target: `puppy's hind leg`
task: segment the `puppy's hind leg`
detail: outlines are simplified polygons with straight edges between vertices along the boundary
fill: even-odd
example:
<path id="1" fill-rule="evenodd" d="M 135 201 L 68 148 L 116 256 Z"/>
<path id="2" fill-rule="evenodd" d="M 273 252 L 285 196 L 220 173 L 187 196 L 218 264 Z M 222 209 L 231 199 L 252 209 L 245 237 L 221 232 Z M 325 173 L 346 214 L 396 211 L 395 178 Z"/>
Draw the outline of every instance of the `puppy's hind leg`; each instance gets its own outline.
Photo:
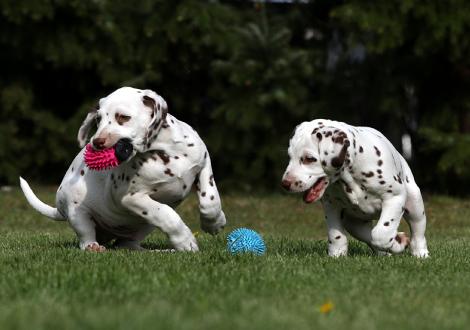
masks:
<path id="1" fill-rule="evenodd" d="M 371 232 L 373 227 L 372 221 L 359 219 L 354 219 L 350 221 L 343 221 L 345 227 L 348 232 L 355 238 L 361 241 L 366 243 L 377 255 L 382 256 L 389 256 L 392 254 L 389 252 L 380 250 L 373 246 L 371 242 L 372 238 Z M 402 244 L 407 244 L 406 240 L 409 240 L 404 233 L 398 231 L 397 235 L 397 239 L 404 242 Z"/>
<path id="2" fill-rule="evenodd" d="M 407 194 L 407 199 L 405 205 L 404 217 L 410 227 L 411 233 L 411 239 L 410 246 L 411 254 L 419 258 L 427 258 L 429 255 L 425 236 L 426 224 L 426 218 L 424 206 L 420 190 L 414 182 L 411 182 L 406 184 Z"/>
<path id="3" fill-rule="evenodd" d="M 346 216 L 345 219 L 342 219 L 342 222 L 347 231 L 355 238 L 370 245 L 372 238 L 371 234 L 372 228 L 372 223 L 373 222 L 354 218 L 350 218 Z"/>
<path id="4" fill-rule="evenodd" d="M 91 216 L 85 211 L 78 207 L 79 208 L 70 209 L 68 213 L 69 222 L 73 229 L 76 233 L 79 239 L 80 243 L 80 248 L 83 250 L 97 252 L 102 252 L 106 250 L 106 248 L 98 243 L 96 236 L 96 228 Z"/>
<path id="5" fill-rule="evenodd" d="M 226 218 L 224 213 L 222 210 L 221 201 L 212 172 L 211 162 L 206 150 L 206 155 L 205 164 L 201 171 L 198 175 L 196 184 L 198 193 L 201 227 L 203 231 L 214 235 L 220 232 L 226 224 Z"/>
<path id="6" fill-rule="evenodd" d="M 139 241 L 137 241 L 126 239 L 117 239 L 114 245 L 115 248 L 119 249 L 123 249 L 141 251 L 145 251 L 145 249 L 141 246 Z"/>
<path id="7" fill-rule="evenodd" d="M 372 237 L 371 233 L 372 229 L 372 221 L 365 220 L 353 218 L 347 217 L 349 216 L 344 216 L 344 219 L 342 219 L 342 222 L 347 231 L 355 238 L 360 241 L 364 242 L 375 252 L 380 255 L 389 255 L 389 253 L 376 249 L 371 243 Z"/>
<path id="8" fill-rule="evenodd" d="M 147 251 L 140 244 L 143 239 L 154 230 L 154 227 L 150 225 L 144 226 L 125 238 L 121 237 L 117 238 L 113 246 L 118 249 L 124 249 L 140 251 Z"/>

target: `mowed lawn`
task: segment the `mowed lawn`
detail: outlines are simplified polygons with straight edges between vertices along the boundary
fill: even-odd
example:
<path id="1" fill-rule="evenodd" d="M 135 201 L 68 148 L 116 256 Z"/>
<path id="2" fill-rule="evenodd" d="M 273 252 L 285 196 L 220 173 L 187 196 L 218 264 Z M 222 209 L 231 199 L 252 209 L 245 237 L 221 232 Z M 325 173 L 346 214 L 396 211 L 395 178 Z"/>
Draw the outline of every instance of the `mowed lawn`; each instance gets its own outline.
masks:
<path id="1" fill-rule="evenodd" d="M 426 197 L 428 221 L 428 239 L 431 255 L 429 260 L 419 260 L 407 254 L 390 257 L 377 257 L 363 244 L 352 240 L 349 257 L 334 259 L 327 257 L 326 230 L 320 205 L 303 205 L 300 195 L 256 195 L 234 194 L 223 195 L 223 204 L 230 224 L 222 234 L 212 237 L 199 231 L 197 199 L 193 196 L 179 207 L 178 211 L 197 235 L 201 253 L 182 253 L 134 252 L 111 250 L 101 254 L 81 252 L 78 248 L 76 237 L 66 223 L 51 221 L 30 209 L 20 191 L 0 192 L 0 329 L 293 329 L 469 329 L 470 322 L 470 200 L 433 196 Z M 268 250 L 265 256 L 232 256 L 225 251 L 225 238 L 229 230 L 243 226 L 255 229 L 265 237 Z M 145 242 L 146 247 L 155 249 L 168 246 L 165 237 L 156 231 Z M 53 204 L 55 189 L 34 186 L 35 190 L 43 200 Z M 331 303 L 329 313 L 321 312 L 321 305 Z"/>

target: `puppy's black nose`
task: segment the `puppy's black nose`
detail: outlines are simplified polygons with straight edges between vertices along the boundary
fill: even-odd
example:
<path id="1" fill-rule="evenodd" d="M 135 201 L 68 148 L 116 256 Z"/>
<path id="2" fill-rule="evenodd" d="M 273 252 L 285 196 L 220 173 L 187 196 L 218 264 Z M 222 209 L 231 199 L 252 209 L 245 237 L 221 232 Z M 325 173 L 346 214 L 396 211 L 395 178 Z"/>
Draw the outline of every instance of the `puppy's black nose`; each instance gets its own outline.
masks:
<path id="1" fill-rule="evenodd" d="M 92 140 L 92 143 L 94 147 L 95 148 L 99 150 L 100 150 L 104 149 L 106 140 L 105 138 L 96 138 Z"/>
<path id="2" fill-rule="evenodd" d="M 283 181 L 282 179 L 281 185 L 284 189 L 289 190 L 292 183 L 292 182 L 286 179 L 284 179 Z"/>

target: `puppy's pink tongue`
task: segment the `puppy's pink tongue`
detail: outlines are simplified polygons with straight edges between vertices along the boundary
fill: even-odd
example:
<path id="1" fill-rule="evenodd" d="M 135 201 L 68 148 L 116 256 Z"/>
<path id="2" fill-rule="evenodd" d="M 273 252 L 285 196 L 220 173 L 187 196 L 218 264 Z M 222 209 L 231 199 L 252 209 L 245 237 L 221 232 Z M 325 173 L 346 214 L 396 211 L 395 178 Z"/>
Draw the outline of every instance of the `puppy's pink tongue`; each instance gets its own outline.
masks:
<path id="1" fill-rule="evenodd" d="M 319 178 L 315 183 L 310 189 L 305 192 L 304 197 L 304 201 L 307 203 L 311 203 L 317 200 L 320 196 L 325 186 L 325 178 Z"/>

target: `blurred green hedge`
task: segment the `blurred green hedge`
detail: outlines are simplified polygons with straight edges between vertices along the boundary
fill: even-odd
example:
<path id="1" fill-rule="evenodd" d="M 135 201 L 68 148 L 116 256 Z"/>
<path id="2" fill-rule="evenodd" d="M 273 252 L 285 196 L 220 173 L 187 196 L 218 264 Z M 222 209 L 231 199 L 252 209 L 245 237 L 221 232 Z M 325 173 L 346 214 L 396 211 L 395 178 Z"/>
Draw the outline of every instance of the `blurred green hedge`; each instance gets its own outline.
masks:
<path id="1" fill-rule="evenodd" d="M 144 0 L 137 2 L 53 0 L 6 1 L 1 2 L 0 37 L 0 104 L 2 116 L 0 123 L 0 184 L 16 183 L 19 174 L 44 182 L 57 183 L 78 149 L 75 138 L 79 125 L 89 108 L 101 97 L 124 85 L 153 89 L 167 100 L 171 112 L 197 129 L 207 144 L 212 156 L 217 179 L 227 187 L 248 190 L 276 187 L 287 161 L 286 151 L 289 137 L 297 123 L 319 117 L 337 119 L 360 125 L 370 125 L 384 131 L 399 149 L 402 133 L 411 134 L 414 145 L 414 157 L 411 162 L 419 183 L 431 190 L 454 193 L 466 193 L 470 178 L 469 149 L 470 115 L 470 4 L 466 1 L 396 1 L 381 2 L 359 1 L 312 1 L 308 3 L 279 4 L 245 1 L 182 1 Z"/>

